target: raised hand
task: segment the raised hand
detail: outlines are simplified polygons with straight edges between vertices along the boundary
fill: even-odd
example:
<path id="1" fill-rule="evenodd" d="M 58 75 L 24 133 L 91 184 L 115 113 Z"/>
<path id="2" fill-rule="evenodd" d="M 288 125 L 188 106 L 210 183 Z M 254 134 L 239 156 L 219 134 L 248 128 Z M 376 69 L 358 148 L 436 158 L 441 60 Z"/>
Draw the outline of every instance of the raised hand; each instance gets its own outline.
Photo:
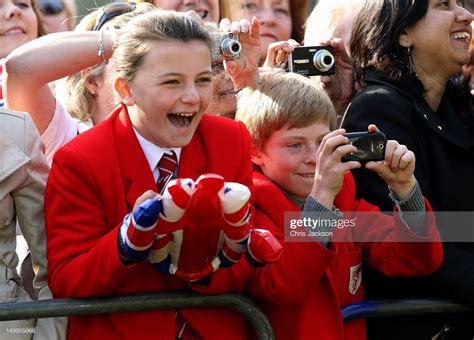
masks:
<path id="1" fill-rule="evenodd" d="M 415 156 L 413 152 L 408 149 L 405 145 L 400 144 L 394 140 L 389 140 L 387 142 L 384 160 L 379 162 L 368 162 L 365 167 L 370 170 L 376 172 L 379 176 L 383 178 L 388 185 L 397 195 L 402 201 L 408 199 L 414 188 L 416 181 L 414 174 L 415 166 Z"/>
<path id="2" fill-rule="evenodd" d="M 254 17 L 250 23 L 247 19 L 243 19 L 239 22 L 230 22 L 230 20 L 226 18 L 222 19 L 220 23 L 220 28 L 222 32 L 229 32 L 239 35 L 239 40 L 242 47 L 240 57 L 232 60 L 224 60 L 224 67 L 234 83 L 234 89 L 240 89 L 247 86 L 254 86 L 258 83 L 259 77 L 258 65 L 261 47 L 260 34 L 260 24 L 258 19 Z"/>
<path id="3" fill-rule="evenodd" d="M 338 38 L 335 38 L 330 40 L 322 41 L 321 45 L 334 47 L 335 67 L 336 72 L 332 75 L 321 76 L 321 82 L 323 87 L 333 103 L 338 114 L 342 112 L 350 101 L 355 92 L 354 85 L 354 78 L 353 63 L 344 46 L 342 39 Z"/>
<path id="4" fill-rule="evenodd" d="M 288 55 L 293 52 L 295 48 L 301 45 L 293 39 L 288 39 L 290 40 L 284 41 L 274 42 L 269 45 L 265 62 L 263 66 L 266 67 L 281 67 L 285 64 L 288 59 Z"/>
<path id="5" fill-rule="evenodd" d="M 342 188 L 343 181 L 345 172 L 358 168 L 362 165 L 358 161 L 341 162 L 341 158 L 348 153 L 354 152 L 358 149 L 352 145 L 346 144 L 350 141 L 344 135 L 346 131 L 342 128 L 329 133 L 325 136 L 316 152 L 316 166 L 315 177 L 312 190 L 310 195 L 317 201 L 326 207 L 331 208 L 336 196 Z"/>

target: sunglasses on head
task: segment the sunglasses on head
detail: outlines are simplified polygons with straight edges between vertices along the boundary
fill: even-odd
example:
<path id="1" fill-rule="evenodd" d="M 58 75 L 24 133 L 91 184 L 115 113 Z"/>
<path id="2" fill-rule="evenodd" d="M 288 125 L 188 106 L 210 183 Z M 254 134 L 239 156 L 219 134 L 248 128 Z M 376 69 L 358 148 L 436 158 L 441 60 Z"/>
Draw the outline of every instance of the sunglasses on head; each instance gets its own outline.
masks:
<path id="1" fill-rule="evenodd" d="M 102 12 L 100 16 L 98 16 L 93 27 L 92 31 L 99 31 L 106 22 L 110 19 L 115 17 L 126 13 L 131 12 L 136 8 L 136 4 L 133 2 L 114 2 L 107 5 L 102 8 Z"/>
<path id="2" fill-rule="evenodd" d="M 39 2 L 39 6 L 40 12 L 44 15 L 55 15 L 61 13 L 65 8 L 65 6 L 63 2 L 59 0 L 40 0 Z"/>

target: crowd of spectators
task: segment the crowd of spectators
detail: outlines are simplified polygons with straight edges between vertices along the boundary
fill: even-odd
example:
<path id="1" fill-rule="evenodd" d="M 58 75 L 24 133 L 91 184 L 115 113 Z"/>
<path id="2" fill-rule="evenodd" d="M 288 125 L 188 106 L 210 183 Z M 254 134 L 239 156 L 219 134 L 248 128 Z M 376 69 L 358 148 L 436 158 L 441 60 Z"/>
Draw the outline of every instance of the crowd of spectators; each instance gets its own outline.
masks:
<path id="1" fill-rule="evenodd" d="M 474 49 L 472 0 L 319 0 L 313 9 L 308 0 L 152 0 L 111 2 L 79 18 L 73 0 L 0 0 L 0 303 L 40 299 L 101 297 L 133 293 L 190 290 L 206 294 L 238 292 L 252 297 L 269 318 L 277 339 L 379 339 L 420 338 L 473 339 L 472 315 L 386 319 L 381 322 L 342 322 L 341 306 L 375 298 L 443 298 L 474 306 L 474 239 L 470 239 L 474 206 L 470 193 L 474 192 Z M 199 308 L 0 322 L 0 338 L 25 339 L 246 339 L 254 336 L 243 317 L 224 307 Z M 330 47 L 336 71 L 310 77 L 289 71 L 293 53 L 309 46 Z M 372 142 L 366 154 L 348 139 L 350 131 L 386 137 L 382 142 Z M 220 35 L 237 37 L 238 52 L 214 56 Z M 326 221 L 332 228 L 290 225 L 291 220 Z M 30 254 L 19 257 L 17 242 L 24 238 Z M 312 49 L 301 63 L 313 64 Z M 364 158 L 381 148 L 380 158 Z"/>

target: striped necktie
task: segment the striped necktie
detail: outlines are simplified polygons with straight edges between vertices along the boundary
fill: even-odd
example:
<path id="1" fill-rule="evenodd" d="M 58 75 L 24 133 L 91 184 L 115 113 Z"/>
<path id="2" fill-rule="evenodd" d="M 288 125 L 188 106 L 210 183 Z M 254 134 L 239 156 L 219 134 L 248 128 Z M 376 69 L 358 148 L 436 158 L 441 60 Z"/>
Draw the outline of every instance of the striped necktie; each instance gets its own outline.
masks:
<path id="1" fill-rule="evenodd" d="M 177 167 L 177 157 L 174 151 L 172 151 L 171 155 L 164 153 L 157 166 L 159 171 L 159 177 L 157 183 L 158 193 L 162 193 L 164 188 L 171 178 Z"/>

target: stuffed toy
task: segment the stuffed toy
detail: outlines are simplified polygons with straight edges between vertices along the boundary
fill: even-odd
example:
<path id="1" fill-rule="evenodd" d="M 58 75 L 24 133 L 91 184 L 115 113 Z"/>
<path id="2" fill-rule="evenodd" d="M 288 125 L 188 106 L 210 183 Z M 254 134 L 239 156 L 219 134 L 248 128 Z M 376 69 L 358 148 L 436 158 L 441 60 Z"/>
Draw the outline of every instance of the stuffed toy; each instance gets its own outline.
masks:
<path id="1" fill-rule="evenodd" d="M 170 181 L 163 194 L 144 202 L 133 212 L 126 217 L 120 231 L 122 239 L 120 251 L 124 260 L 132 262 L 140 262 L 148 259 L 156 270 L 179 277 L 188 281 L 200 280 L 221 268 L 226 268 L 236 263 L 246 254 L 247 259 L 253 266 L 260 266 L 277 261 L 281 254 L 282 247 L 278 240 L 267 230 L 252 228 L 251 223 L 252 208 L 250 203 L 251 193 L 247 187 L 239 183 L 225 182 L 223 177 L 215 174 L 206 174 L 199 177 L 196 182 L 190 179 L 177 179 Z"/>

